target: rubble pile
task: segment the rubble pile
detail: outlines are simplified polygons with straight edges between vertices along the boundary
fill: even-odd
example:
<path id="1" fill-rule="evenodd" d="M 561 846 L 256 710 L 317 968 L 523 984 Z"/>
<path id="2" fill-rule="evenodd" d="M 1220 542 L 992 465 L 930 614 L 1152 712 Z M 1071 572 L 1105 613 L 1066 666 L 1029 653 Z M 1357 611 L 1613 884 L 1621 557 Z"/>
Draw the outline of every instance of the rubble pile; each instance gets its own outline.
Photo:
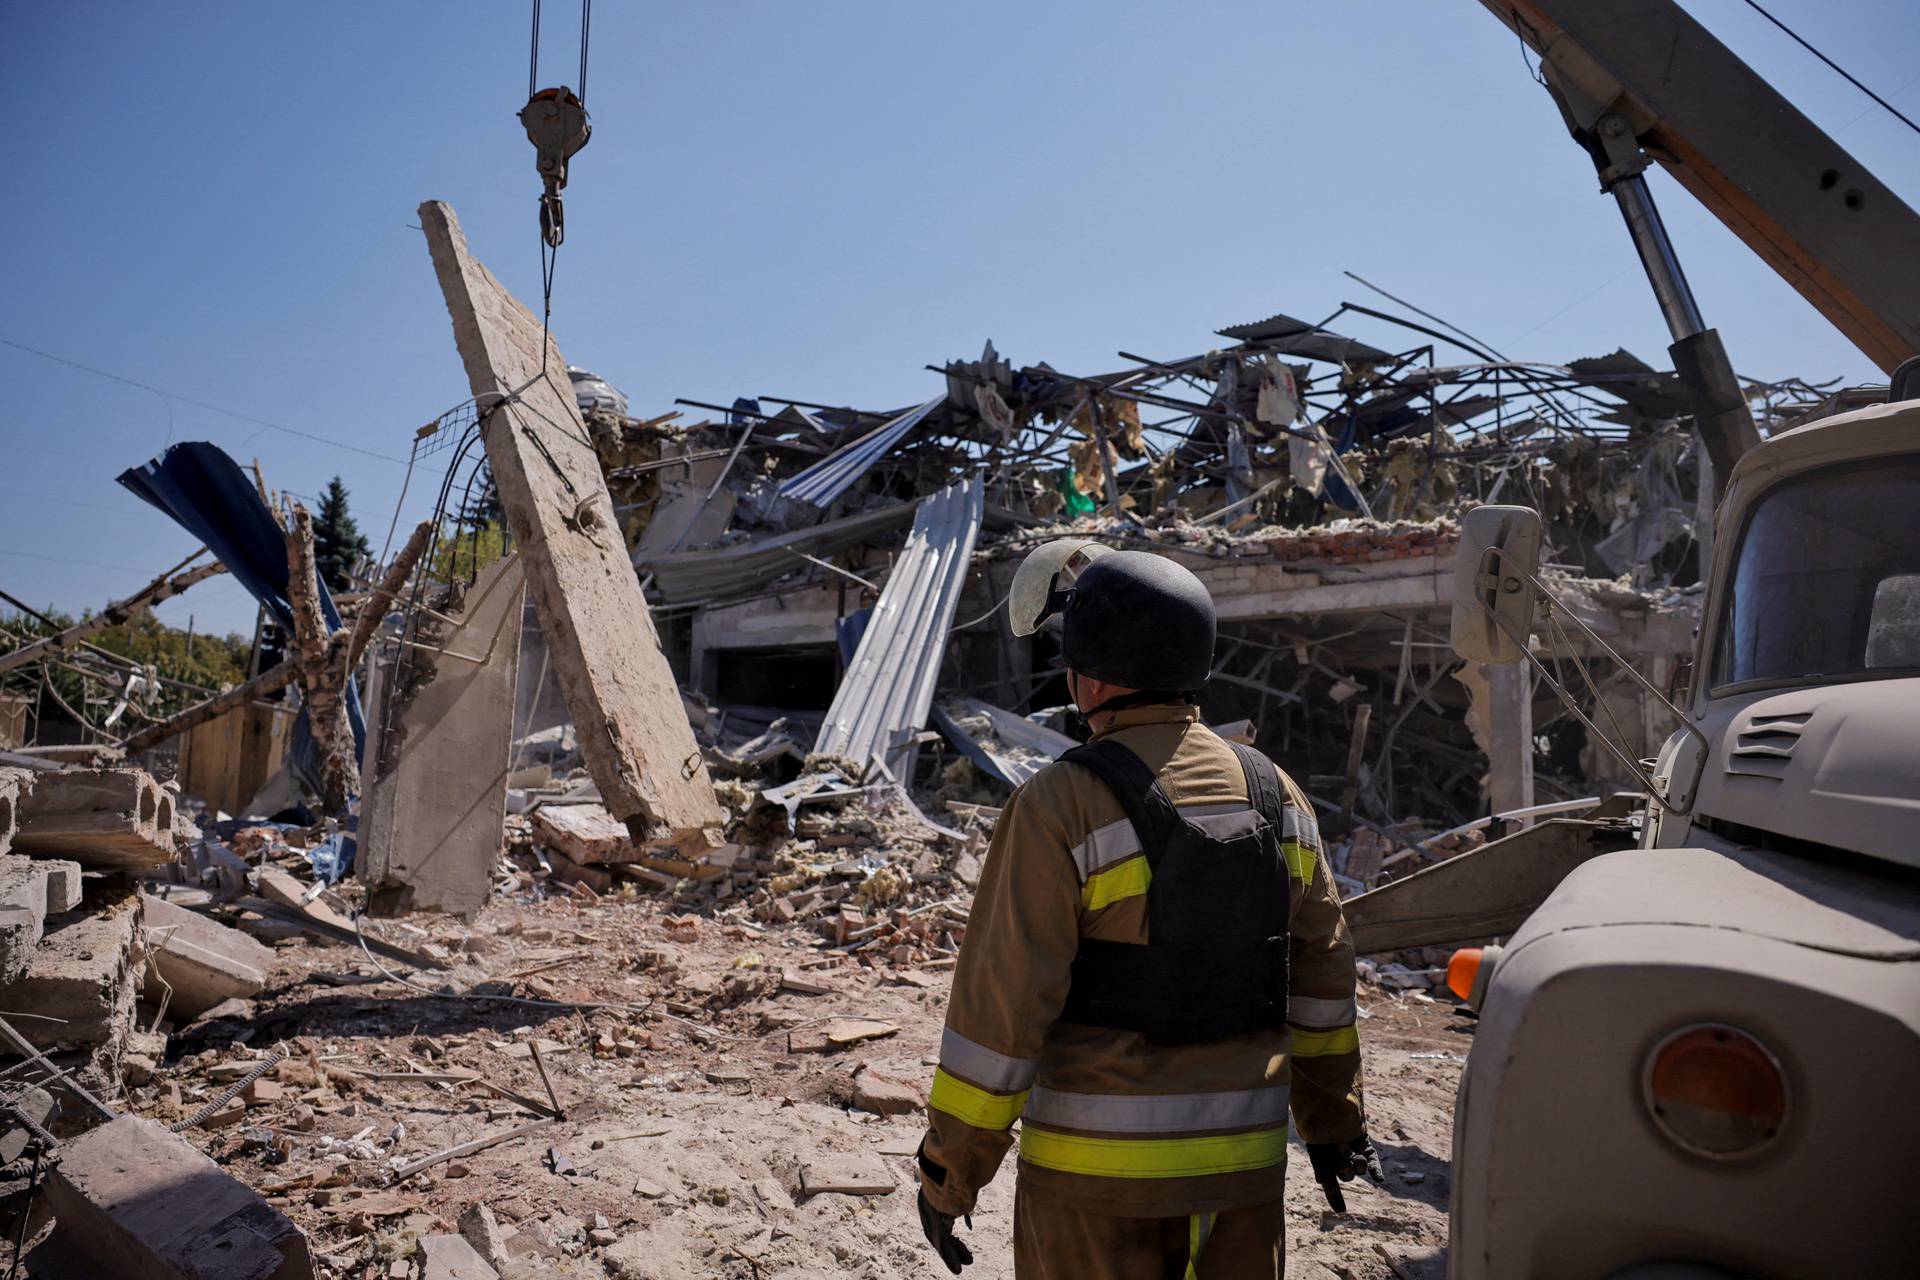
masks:
<path id="1" fill-rule="evenodd" d="M 895 1117 L 911 1114 L 995 819 L 1014 789 L 1081 738 L 1053 633 L 1013 637 L 1003 619 L 1015 569 L 1035 546 L 1072 536 L 1174 558 L 1207 583 L 1221 620 L 1204 722 L 1273 756 L 1313 801 L 1340 891 L 1350 896 L 1478 849 L 1530 815 L 1596 807 L 1624 781 L 1575 716 L 1523 680 L 1456 658 L 1446 639 L 1462 510 L 1478 503 L 1522 502 L 1541 511 L 1556 615 L 1532 640 L 1541 661 L 1582 660 L 1599 674 L 1586 700 L 1648 757 L 1668 730 L 1665 708 L 1610 667 L 1616 654 L 1665 682 L 1691 648 L 1712 497 L 1678 380 L 1621 353 L 1588 362 L 1442 364 L 1430 342 L 1396 349 L 1281 315 L 1221 330 L 1201 354 L 1083 376 L 999 356 L 942 362 L 919 402 L 875 409 L 762 396 L 637 419 L 602 381 L 566 366 L 546 326 L 473 257 L 451 208 L 431 202 L 420 213 L 473 396 L 413 436 L 445 481 L 433 512 L 385 564 L 360 563 L 337 600 L 318 575 L 311 514 L 210 444 L 177 444 L 121 481 L 234 562 L 178 566 L 82 624 L 22 615 L 0 639 L 0 998 L 0 1152 L 17 1174 L 53 1154 L 55 1222 L 21 1211 L 32 1248 L 121 1274 L 173 1275 L 209 1239 L 247 1231 L 250 1275 L 655 1275 L 704 1240 L 709 1274 L 883 1270 L 881 1200 L 908 1184 Z M 223 570 L 261 602 L 260 640 L 227 688 L 165 680 L 95 643 L 107 629 Z M 1368 963 L 1382 1013 L 1416 1038 L 1437 958 L 1412 952 Z M 113 1153 L 186 1169 L 195 1212 L 129 1215 L 123 1202 L 176 1195 Z M 1826 390 L 1782 382 L 1753 389 L 1765 428 L 1788 425 Z M 853 1234 L 833 1197 L 857 1201 L 879 1233 Z M 729 1147 L 726 1117 L 746 1109 L 762 1127 Z"/>

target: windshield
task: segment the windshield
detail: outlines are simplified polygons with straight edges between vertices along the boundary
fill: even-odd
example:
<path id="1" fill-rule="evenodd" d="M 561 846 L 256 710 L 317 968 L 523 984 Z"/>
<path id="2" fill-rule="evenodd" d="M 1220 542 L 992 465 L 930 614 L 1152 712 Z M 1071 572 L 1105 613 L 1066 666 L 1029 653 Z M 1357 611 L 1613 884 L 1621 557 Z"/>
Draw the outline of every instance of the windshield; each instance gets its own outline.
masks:
<path id="1" fill-rule="evenodd" d="M 1751 512 L 1740 540 L 1718 638 L 1714 685 L 1920 674 L 1920 456 L 1910 455 L 1822 470 L 1784 481 L 1766 493 Z"/>

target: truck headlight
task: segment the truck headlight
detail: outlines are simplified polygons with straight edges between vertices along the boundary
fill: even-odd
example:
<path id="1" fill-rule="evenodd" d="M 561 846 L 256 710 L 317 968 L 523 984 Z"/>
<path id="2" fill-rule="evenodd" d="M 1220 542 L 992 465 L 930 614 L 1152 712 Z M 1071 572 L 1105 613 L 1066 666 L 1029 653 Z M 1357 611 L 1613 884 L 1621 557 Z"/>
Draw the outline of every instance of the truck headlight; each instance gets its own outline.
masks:
<path id="1" fill-rule="evenodd" d="M 1649 1055 L 1643 1077 L 1643 1095 L 1654 1124 L 1665 1137 L 1692 1154 L 1723 1160 L 1749 1157 L 1767 1147 L 1784 1130 L 1790 1103 L 1788 1087 L 1777 1058 L 1752 1035 L 1726 1024 L 1693 1024 L 1669 1033 Z"/>

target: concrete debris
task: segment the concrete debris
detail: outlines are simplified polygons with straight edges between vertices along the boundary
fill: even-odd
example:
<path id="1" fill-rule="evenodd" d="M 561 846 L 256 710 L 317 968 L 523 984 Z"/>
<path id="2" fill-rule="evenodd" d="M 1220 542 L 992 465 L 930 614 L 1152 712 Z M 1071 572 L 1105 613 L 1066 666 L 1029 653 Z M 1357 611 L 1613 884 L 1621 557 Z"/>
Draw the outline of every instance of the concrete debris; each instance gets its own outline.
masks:
<path id="1" fill-rule="evenodd" d="M 498 1280 L 498 1271 L 467 1240 L 458 1235 L 424 1236 L 420 1242 L 423 1280 Z"/>
<path id="2" fill-rule="evenodd" d="M 359 843 L 361 879 L 371 887 L 370 910 L 377 915 L 399 915 L 418 909 L 470 916 L 487 901 L 503 823 L 524 585 L 521 556 L 485 568 L 472 584 L 453 587 L 427 611 L 413 614 L 409 643 L 383 649 L 370 684 L 369 746 Z"/>
<path id="3" fill-rule="evenodd" d="M 46 1196 L 57 1225 L 48 1243 L 61 1255 L 82 1260 L 94 1273 L 136 1280 L 312 1280 L 316 1273 L 305 1235 L 258 1194 L 223 1171 L 197 1148 L 151 1121 L 135 1116 L 123 1116 L 61 1146 L 60 1160 L 47 1183 Z"/>
<path id="4" fill-rule="evenodd" d="M 142 900 L 136 892 L 122 891 L 116 895 L 104 893 L 81 910 L 47 920 L 44 934 L 23 976 L 0 985 L 0 1009 L 36 1015 L 18 1020 L 17 1029 L 38 1050 L 79 1053 L 84 1059 L 83 1081 L 116 1092 L 121 1058 L 132 1026 L 138 981 L 134 959 L 143 918 Z"/>
<path id="5" fill-rule="evenodd" d="M 1537 506 L 1556 562 L 1542 571 L 1567 611 L 1664 687 L 1693 646 L 1713 488 L 1675 379 L 1621 353 L 1588 362 L 1450 365 L 1279 315 L 1202 337 L 1200 354 L 1086 376 L 984 354 L 939 364 L 911 403 L 862 408 L 740 398 L 707 419 L 628 416 L 625 397 L 566 366 L 537 318 L 473 258 L 450 208 L 429 202 L 420 214 L 474 400 L 423 430 L 414 444 L 457 492 L 387 565 L 357 565 L 331 633 L 304 604 L 284 662 L 263 639 L 244 682 L 168 693 L 76 634 L 0 661 L 0 1005 L 46 1062 L 9 1054 L 29 1115 L 63 1133 L 101 1119 L 57 1075 L 183 1131 L 122 1115 L 67 1148 L 50 1248 L 91 1250 L 83 1275 L 300 1277 L 317 1268 L 294 1222 L 317 1230 L 328 1274 L 458 1280 L 570 1273 L 623 1276 L 907 1274 L 895 1237 L 912 1234 L 911 1157 L 944 1002 L 995 822 L 1018 788 L 1082 737 L 1052 633 L 1012 637 L 1003 616 L 1014 572 L 1034 547 L 1067 535 L 1158 554 L 1193 569 L 1215 597 L 1221 624 L 1203 722 L 1274 757 L 1315 804 L 1339 890 L 1399 895 L 1353 908 L 1353 937 L 1405 948 L 1364 962 L 1362 1017 L 1433 1049 L 1461 1044 L 1440 1010 L 1443 935 L 1509 932 L 1538 878 L 1631 839 L 1629 806 L 1598 812 L 1632 778 L 1519 669 L 1462 665 L 1446 642 L 1462 510 L 1483 501 Z M 1581 635 L 1537 638 L 1537 657 L 1595 666 L 1585 708 L 1623 729 L 1629 758 L 1652 756 L 1674 726 Z M 24 695 L 51 706 L 51 657 L 112 688 L 29 742 Z M 1383 1124 L 1411 1149 L 1447 1150 L 1449 1134 L 1381 1089 Z M 1449 874 L 1478 867 L 1513 887 L 1491 915 L 1458 900 Z M 1382 1222 L 1445 1240 L 1436 1204 L 1383 1196 Z M 1825 397 L 1797 382 L 1755 390 L 1769 428 Z M 293 729 L 299 709 L 325 711 L 322 770 L 307 777 Z M 367 748 L 350 759 L 347 677 L 367 689 Z M 1004 1184 L 983 1201 L 982 1231 L 1012 1216 Z M 309 553 L 299 512 L 286 554 L 305 582 Z M 0 1126 L 0 1157 L 23 1154 L 31 1128 Z M 1422 1064 L 1437 1108 L 1459 1078 Z M 204 1147 L 286 1213 L 207 1162 Z"/>
<path id="6" fill-rule="evenodd" d="M 597 455 L 580 442 L 590 438 L 573 395 L 561 393 L 540 371 L 566 367 L 541 322 L 469 254 L 464 234 L 449 205 L 429 201 L 419 210 L 476 402 L 485 414 L 483 436 L 498 493 L 517 543 L 538 550 L 526 558 L 527 581 L 540 615 L 557 675 L 588 763 L 609 809 L 645 839 L 716 827 L 724 818 L 675 691 L 677 687 L 634 575 Z"/>
<path id="7" fill-rule="evenodd" d="M 19 802 L 19 828 L 12 843 L 18 852 L 34 856 L 66 858 L 93 869 L 124 870 L 160 866 L 172 860 L 175 848 L 174 796 L 143 771 L 132 769 L 71 769 L 42 774 Z"/>
<path id="8" fill-rule="evenodd" d="M 149 1002 L 163 1007 L 178 1020 L 189 1020 L 229 999 L 253 996 L 264 988 L 273 963 L 273 949 L 238 931 L 193 911 L 151 896 L 144 898 L 145 924 L 144 932 Z"/>
<path id="9" fill-rule="evenodd" d="M 19 807 L 22 796 L 31 792 L 37 774 L 35 770 L 0 767 L 0 856 L 9 851 L 17 830 Z"/>

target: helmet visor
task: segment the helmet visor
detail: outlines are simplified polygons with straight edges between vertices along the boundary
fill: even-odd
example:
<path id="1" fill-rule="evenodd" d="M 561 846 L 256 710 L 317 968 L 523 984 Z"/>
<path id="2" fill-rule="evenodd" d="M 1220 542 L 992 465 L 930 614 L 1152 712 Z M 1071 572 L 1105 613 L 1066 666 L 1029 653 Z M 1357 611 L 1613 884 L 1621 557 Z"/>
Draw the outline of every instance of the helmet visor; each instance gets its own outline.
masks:
<path id="1" fill-rule="evenodd" d="M 1014 636 L 1032 635 L 1046 619 L 1059 611 L 1060 603 L 1057 593 L 1066 589 L 1091 560 L 1111 550 L 1103 544 L 1082 538 L 1069 538 L 1048 543 L 1031 552 L 1016 572 L 1008 599 L 1009 623 Z"/>

